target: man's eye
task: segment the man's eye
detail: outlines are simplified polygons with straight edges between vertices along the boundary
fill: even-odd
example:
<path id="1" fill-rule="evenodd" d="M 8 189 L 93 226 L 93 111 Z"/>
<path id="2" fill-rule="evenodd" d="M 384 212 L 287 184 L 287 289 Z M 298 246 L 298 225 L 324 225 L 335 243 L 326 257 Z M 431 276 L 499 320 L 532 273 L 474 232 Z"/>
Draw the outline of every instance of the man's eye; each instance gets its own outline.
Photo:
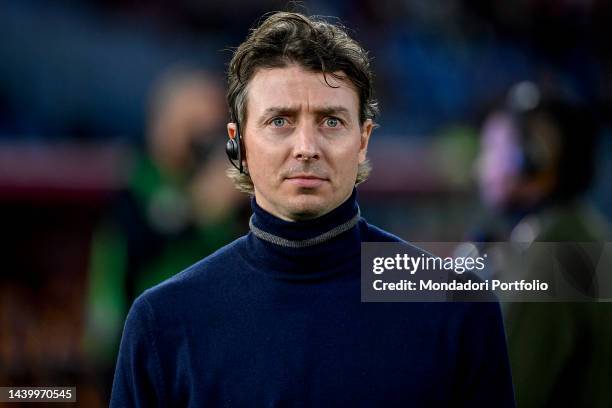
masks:
<path id="1" fill-rule="evenodd" d="M 274 118 L 271 122 L 274 127 L 282 127 L 286 124 L 286 120 L 283 118 Z"/>
<path id="2" fill-rule="evenodd" d="M 333 128 L 337 127 L 340 123 L 339 119 L 335 118 L 327 118 L 325 121 L 326 126 Z"/>

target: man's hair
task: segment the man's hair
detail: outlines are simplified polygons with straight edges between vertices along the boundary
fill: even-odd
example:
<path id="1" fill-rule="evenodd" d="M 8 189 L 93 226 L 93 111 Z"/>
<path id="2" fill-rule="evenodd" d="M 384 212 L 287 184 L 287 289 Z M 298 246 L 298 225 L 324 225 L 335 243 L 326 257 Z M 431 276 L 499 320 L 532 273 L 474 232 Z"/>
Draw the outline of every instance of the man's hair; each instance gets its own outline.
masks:
<path id="1" fill-rule="evenodd" d="M 349 79 L 359 95 L 359 119 L 361 125 L 368 119 L 374 120 L 378 113 L 378 105 L 373 94 L 373 77 L 367 52 L 354 40 L 349 36 L 345 28 L 338 24 L 332 24 L 318 17 L 308 17 L 298 13 L 288 12 L 277 12 L 267 17 L 259 26 L 253 29 L 247 38 L 236 50 L 229 65 L 227 100 L 232 121 L 237 123 L 242 136 L 247 119 L 247 100 L 248 84 L 258 69 L 281 68 L 296 64 L 309 71 L 323 73 L 326 83 L 332 87 L 327 80 L 327 74 L 339 80 Z M 252 181 L 248 174 L 242 174 L 232 166 L 227 173 L 241 192 L 254 193 Z M 372 167 L 367 160 L 359 165 L 356 185 L 366 180 Z"/>

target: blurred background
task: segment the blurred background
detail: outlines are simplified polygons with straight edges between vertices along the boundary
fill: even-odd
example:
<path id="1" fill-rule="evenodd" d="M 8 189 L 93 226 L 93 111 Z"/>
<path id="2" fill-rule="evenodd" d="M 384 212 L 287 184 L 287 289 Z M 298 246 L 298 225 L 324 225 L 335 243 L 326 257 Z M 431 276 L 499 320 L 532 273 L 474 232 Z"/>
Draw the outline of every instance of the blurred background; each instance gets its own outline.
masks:
<path id="1" fill-rule="evenodd" d="M 224 151 L 228 114 L 224 98 L 226 64 L 252 25 L 266 12 L 285 9 L 339 17 L 371 54 L 382 115 L 369 147 L 374 173 L 359 189 L 361 211 L 367 220 L 411 241 L 509 240 L 609 240 L 607 221 L 612 215 L 612 144 L 610 124 L 612 100 L 612 3 L 601 0 L 523 0 L 510 2 L 389 0 L 309 1 L 287 7 L 286 1 L 105 0 L 0 1 L 0 212 L 2 268 L 0 274 L 0 385 L 77 385 L 79 406 L 107 406 L 124 317 L 135 296 L 246 232 L 250 213 L 248 197 L 236 193 L 223 171 L 229 166 Z M 561 101 L 569 110 L 538 110 L 548 97 Z M 522 117 L 526 111 L 544 112 L 537 120 Z"/>

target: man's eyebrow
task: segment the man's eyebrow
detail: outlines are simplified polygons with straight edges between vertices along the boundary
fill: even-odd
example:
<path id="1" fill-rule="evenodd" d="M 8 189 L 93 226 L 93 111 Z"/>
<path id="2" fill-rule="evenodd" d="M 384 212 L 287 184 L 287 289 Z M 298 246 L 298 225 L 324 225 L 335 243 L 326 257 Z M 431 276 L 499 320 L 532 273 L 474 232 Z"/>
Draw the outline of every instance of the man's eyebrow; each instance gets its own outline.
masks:
<path id="1" fill-rule="evenodd" d="M 264 118 L 266 117 L 279 115 L 280 116 L 287 115 L 291 115 L 295 114 L 298 110 L 298 108 L 296 107 L 284 106 L 274 106 L 268 108 L 264 110 L 260 117 Z"/>
<path id="2" fill-rule="evenodd" d="M 261 115 L 262 118 L 277 115 L 281 116 L 286 115 L 295 115 L 299 111 L 299 107 L 283 106 L 274 106 L 266 109 L 264 111 Z M 335 105 L 333 106 L 327 106 L 317 107 L 312 110 L 319 115 L 336 115 L 340 114 L 349 116 L 349 111 L 346 107 L 339 105 Z"/>
<path id="3" fill-rule="evenodd" d="M 339 115 L 337 114 L 345 115 L 349 116 L 349 111 L 346 107 L 338 105 L 336 106 L 326 106 L 319 108 L 315 108 L 314 111 L 318 114 L 323 116 L 332 115 Z"/>

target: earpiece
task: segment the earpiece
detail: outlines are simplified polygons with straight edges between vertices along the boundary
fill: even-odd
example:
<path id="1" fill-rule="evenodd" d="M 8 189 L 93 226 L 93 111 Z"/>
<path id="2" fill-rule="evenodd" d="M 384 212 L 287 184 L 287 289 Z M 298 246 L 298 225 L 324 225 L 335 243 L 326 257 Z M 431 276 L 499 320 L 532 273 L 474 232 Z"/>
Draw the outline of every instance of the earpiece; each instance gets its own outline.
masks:
<path id="1" fill-rule="evenodd" d="M 229 138 L 226 144 L 226 153 L 228 158 L 230 162 L 241 174 L 245 174 L 245 173 L 242 161 L 243 157 L 242 144 L 239 127 L 239 123 L 236 122 L 236 132 L 234 138 Z M 238 162 L 238 164 L 235 163 Z"/>

